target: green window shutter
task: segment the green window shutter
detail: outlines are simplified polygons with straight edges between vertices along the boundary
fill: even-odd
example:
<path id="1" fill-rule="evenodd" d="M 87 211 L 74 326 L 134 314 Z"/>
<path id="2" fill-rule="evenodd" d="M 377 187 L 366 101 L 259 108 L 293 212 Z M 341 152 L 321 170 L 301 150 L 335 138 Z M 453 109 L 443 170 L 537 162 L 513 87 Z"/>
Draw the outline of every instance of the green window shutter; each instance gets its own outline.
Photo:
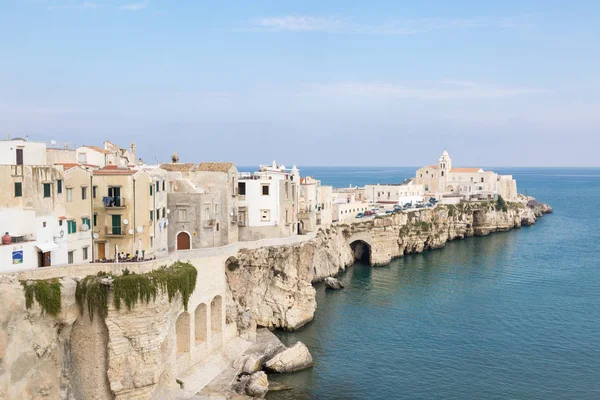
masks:
<path id="1" fill-rule="evenodd" d="M 153 194 L 153 186 L 154 188 L 153 184 L 150 184 L 150 196 L 154 195 Z"/>
<path id="2" fill-rule="evenodd" d="M 43 184 L 44 198 L 52 197 L 51 196 L 51 184 L 47 183 L 45 183 Z"/>
<path id="3" fill-rule="evenodd" d="M 62 191 L 63 185 L 63 181 L 61 180 L 57 180 L 57 193 L 60 194 L 61 194 L 63 190 Z"/>
<path id="4" fill-rule="evenodd" d="M 14 193 L 15 197 L 22 197 L 22 183 L 20 182 L 15 182 L 14 185 Z"/>

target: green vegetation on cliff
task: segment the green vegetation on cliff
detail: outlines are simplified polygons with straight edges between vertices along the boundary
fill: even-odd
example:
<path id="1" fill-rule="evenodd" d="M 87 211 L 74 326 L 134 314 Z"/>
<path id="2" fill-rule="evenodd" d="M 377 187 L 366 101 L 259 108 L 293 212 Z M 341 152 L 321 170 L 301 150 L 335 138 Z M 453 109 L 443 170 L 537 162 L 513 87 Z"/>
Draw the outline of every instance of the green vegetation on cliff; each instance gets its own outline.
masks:
<path id="1" fill-rule="evenodd" d="M 95 276 L 88 276 L 78 282 L 76 290 L 76 299 L 82 313 L 86 304 L 91 318 L 97 311 L 103 320 L 108 314 L 108 291 L 111 283 L 113 287 L 113 303 L 116 309 L 120 310 L 123 302 L 129 311 L 139 302 L 148 303 L 151 299 L 155 300 L 159 290 L 167 294 L 170 302 L 180 293 L 185 310 L 187 310 L 189 299 L 196 286 L 197 270 L 191 263 L 177 262 L 168 267 L 164 266 L 156 270 L 141 274 L 132 273 L 125 269 L 123 275 L 117 276 L 102 272 Z"/>
<path id="2" fill-rule="evenodd" d="M 23 286 L 26 303 L 26 308 L 30 309 L 33 305 L 34 298 L 40 306 L 43 313 L 47 313 L 51 315 L 58 315 L 61 310 L 61 284 L 58 279 L 53 279 L 49 280 L 36 280 L 31 282 L 25 281 L 21 281 L 21 285 Z"/>

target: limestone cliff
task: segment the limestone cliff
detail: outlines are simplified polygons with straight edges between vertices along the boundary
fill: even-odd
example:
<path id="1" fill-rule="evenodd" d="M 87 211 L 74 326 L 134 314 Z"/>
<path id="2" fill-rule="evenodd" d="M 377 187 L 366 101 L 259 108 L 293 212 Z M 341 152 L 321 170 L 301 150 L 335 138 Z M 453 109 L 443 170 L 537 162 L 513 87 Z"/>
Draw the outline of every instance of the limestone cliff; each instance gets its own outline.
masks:
<path id="1" fill-rule="evenodd" d="M 354 262 L 355 258 L 366 256 L 372 265 L 383 265 L 389 263 L 393 258 L 430 249 L 442 248 L 447 241 L 485 235 L 492 232 L 505 231 L 527 225 L 535 224 L 537 217 L 553 211 L 548 205 L 538 203 L 532 198 L 521 196 L 518 203 L 509 203 L 504 208 L 493 202 L 446 205 L 395 214 L 349 224 L 337 224 L 326 230 L 321 229 L 314 240 L 292 246 L 270 247 L 240 252 L 235 267 L 226 270 L 230 294 L 228 305 L 228 318 L 238 322 L 238 327 L 251 326 L 253 322 L 262 326 L 294 330 L 312 320 L 316 308 L 315 293 L 312 283 L 337 274 Z"/>

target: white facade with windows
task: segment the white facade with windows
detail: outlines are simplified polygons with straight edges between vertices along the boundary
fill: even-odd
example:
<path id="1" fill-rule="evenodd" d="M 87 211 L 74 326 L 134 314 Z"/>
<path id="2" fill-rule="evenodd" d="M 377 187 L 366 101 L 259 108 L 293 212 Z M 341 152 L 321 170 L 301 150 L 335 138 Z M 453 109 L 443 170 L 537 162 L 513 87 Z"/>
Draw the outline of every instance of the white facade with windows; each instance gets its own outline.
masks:
<path id="1" fill-rule="evenodd" d="M 282 237 L 288 236 L 298 233 L 298 203 L 299 195 L 298 184 L 300 180 L 299 171 L 294 167 L 288 170 L 283 166 L 278 166 L 274 163 L 270 166 L 261 166 L 259 171 L 254 173 L 240 173 L 238 177 L 238 200 L 239 236 L 241 241 L 256 240 L 265 238 Z"/>
<path id="2" fill-rule="evenodd" d="M 0 141 L 0 165 L 46 165 L 47 161 L 46 154 L 46 144 L 42 142 L 30 142 L 25 139 L 18 138 L 17 138 Z"/>
<path id="3" fill-rule="evenodd" d="M 374 185 L 365 185 L 365 193 L 368 201 L 372 203 L 385 204 L 398 204 L 402 205 L 408 203 L 415 203 L 423 200 L 424 190 L 424 185 L 416 184 L 412 178 L 400 184 Z"/>

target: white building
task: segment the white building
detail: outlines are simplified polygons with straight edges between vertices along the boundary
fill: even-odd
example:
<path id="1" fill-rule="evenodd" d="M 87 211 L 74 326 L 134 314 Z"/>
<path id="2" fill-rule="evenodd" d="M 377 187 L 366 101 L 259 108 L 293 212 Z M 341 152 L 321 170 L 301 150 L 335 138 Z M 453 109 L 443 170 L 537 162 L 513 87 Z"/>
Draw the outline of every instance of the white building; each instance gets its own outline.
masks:
<path id="1" fill-rule="evenodd" d="M 42 142 L 29 142 L 28 140 L 20 138 L 14 138 L 0 141 L 0 165 L 37 165 L 39 166 L 47 164 L 46 155 L 46 144 Z"/>
<path id="2" fill-rule="evenodd" d="M 136 155 L 136 147 L 135 143 L 132 143 L 129 150 L 120 147 L 109 141 L 105 141 L 103 148 L 98 146 L 88 145 L 81 146 L 76 149 L 76 162 L 83 165 L 88 165 L 103 168 L 108 165 L 127 166 L 134 166 L 137 164 Z M 66 160 L 61 160 L 61 162 L 70 162 Z"/>
<path id="3" fill-rule="evenodd" d="M 365 185 L 365 192 L 367 199 L 370 203 L 375 203 L 384 205 L 388 204 L 391 205 L 398 204 L 403 205 L 407 203 L 413 203 L 423 201 L 424 189 L 423 185 L 419 184 L 416 184 L 414 179 L 409 179 L 404 182 L 399 184 L 369 185 Z"/>
<path id="4" fill-rule="evenodd" d="M 309 176 L 300 179 L 299 192 L 299 212 L 298 217 L 300 221 L 300 225 L 301 231 L 315 231 L 321 226 L 326 226 L 332 223 L 332 186 L 321 186 L 321 181 Z"/>
<path id="5" fill-rule="evenodd" d="M 357 214 L 372 209 L 372 205 L 367 200 L 366 192 L 365 188 L 355 187 L 350 186 L 349 188 L 339 188 L 333 189 L 332 198 L 332 218 L 333 222 L 348 222 L 354 219 Z"/>
<path id="6" fill-rule="evenodd" d="M 420 168 L 416 173 L 416 183 L 422 185 L 426 194 L 437 198 L 443 201 L 447 199 L 477 200 L 492 199 L 499 195 L 508 201 L 517 201 L 517 188 L 516 181 L 509 175 L 499 175 L 492 171 L 485 171 L 481 168 L 453 168 L 451 159 L 447 151 L 443 151 L 437 165 L 431 165 Z"/>
<path id="7" fill-rule="evenodd" d="M 260 166 L 259 172 L 251 173 L 240 173 L 238 177 L 238 211 L 239 237 L 241 241 L 246 241 L 270 238 L 291 236 L 298 233 L 298 195 L 299 171 L 295 166 L 291 169 L 287 169 L 282 165 L 278 166 L 275 162 L 270 166 Z"/>
<path id="8" fill-rule="evenodd" d="M 11 243 L 7 245 L 0 245 L 0 270 L 17 270 L 67 264 L 67 228 L 66 224 L 64 175 L 62 166 L 46 166 L 46 145 L 18 138 L 13 140 L 0 141 L 0 234 L 11 236 Z"/>

